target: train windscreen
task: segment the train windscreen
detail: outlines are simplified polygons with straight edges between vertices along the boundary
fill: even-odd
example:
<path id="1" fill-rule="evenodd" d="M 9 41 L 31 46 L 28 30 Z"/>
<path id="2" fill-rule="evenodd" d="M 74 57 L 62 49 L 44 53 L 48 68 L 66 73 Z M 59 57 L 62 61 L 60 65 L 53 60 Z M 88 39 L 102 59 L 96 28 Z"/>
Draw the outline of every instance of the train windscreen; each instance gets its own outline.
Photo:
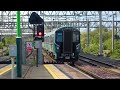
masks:
<path id="1" fill-rule="evenodd" d="M 62 38 L 63 38 L 62 32 L 58 32 L 57 35 L 56 41 L 58 42 L 62 42 Z"/>

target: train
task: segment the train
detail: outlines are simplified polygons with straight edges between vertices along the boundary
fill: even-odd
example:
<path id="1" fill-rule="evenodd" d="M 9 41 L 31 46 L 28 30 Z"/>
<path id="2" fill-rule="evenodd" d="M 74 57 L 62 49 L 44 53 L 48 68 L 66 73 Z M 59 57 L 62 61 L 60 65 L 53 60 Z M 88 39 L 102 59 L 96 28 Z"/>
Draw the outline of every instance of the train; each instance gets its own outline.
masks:
<path id="1" fill-rule="evenodd" d="M 43 49 L 46 50 L 46 53 L 47 51 L 49 55 L 57 61 L 64 62 L 69 62 L 73 64 L 74 64 L 74 62 L 78 60 L 81 47 L 80 38 L 80 31 L 77 29 L 73 27 L 69 27 L 65 26 L 67 27 L 61 27 L 58 29 L 56 29 L 48 33 L 44 36 L 44 42 L 42 44 Z"/>

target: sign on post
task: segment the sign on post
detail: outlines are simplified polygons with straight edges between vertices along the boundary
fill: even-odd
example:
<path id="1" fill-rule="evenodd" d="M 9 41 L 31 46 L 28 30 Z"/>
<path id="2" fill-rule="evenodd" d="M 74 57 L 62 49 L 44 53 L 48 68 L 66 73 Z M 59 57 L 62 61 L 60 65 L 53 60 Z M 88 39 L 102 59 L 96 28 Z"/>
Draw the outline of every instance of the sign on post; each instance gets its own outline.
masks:
<path id="1" fill-rule="evenodd" d="M 11 60 L 12 66 L 11 78 L 14 79 L 14 57 L 18 56 L 17 55 L 17 46 L 15 45 L 9 45 L 9 56 L 11 56 Z"/>
<path id="2" fill-rule="evenodd" d="M 32 42 L 26 42 L 26 49 L 29 54 L 31 52 L 33 48 L 33 46 Z"/>
<path id="3" fill-rule="evenodd" d="M 17 49 L 16 45 L 9 45 L 9 56 L 16 57 L 17 55 Z"/>
<path id="4" fill-rule="evenodd" d="M 29 41 L 27 41 L 26 44 L 26 54 L 27 56 L 31 54 L 33 50 L 33 42 Z"/>

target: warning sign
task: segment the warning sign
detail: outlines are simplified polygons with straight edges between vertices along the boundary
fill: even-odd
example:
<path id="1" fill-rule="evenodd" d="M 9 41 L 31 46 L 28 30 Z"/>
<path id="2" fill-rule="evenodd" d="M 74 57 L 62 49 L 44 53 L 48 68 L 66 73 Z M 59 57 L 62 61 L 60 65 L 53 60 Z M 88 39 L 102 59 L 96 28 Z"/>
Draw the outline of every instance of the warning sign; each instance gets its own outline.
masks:
<path id="1" fill-rule="evenodd" d="M 32 49 L 32 42 L 26 42 L 26 47 L 31 47 Z"/>
<path id="2" fill-rule="evenodd" d="M 26 50 L 29 52 L 31 52 L 33 48 L 32 43 L 33 42 L 26 42 Z"/>

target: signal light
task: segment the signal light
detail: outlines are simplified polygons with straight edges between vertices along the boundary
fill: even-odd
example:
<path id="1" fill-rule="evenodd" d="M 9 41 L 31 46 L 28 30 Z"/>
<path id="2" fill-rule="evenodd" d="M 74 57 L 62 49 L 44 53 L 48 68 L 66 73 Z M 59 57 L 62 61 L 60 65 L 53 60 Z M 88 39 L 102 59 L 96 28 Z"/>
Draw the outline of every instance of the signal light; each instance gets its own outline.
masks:
<path id="1" fill-rule="evenodd" d="M 41 36 L 42 36 L 42 32 L 39 32 L 38 35 Z"/>
<path id="2" fill-rule="evenodd" d="M 42 39 L 42 42 L 44 42 L 44 24 L 42 25 L 38 25 L 37 28 L 37 32 L 36 36 L 38 39 Z"/>

